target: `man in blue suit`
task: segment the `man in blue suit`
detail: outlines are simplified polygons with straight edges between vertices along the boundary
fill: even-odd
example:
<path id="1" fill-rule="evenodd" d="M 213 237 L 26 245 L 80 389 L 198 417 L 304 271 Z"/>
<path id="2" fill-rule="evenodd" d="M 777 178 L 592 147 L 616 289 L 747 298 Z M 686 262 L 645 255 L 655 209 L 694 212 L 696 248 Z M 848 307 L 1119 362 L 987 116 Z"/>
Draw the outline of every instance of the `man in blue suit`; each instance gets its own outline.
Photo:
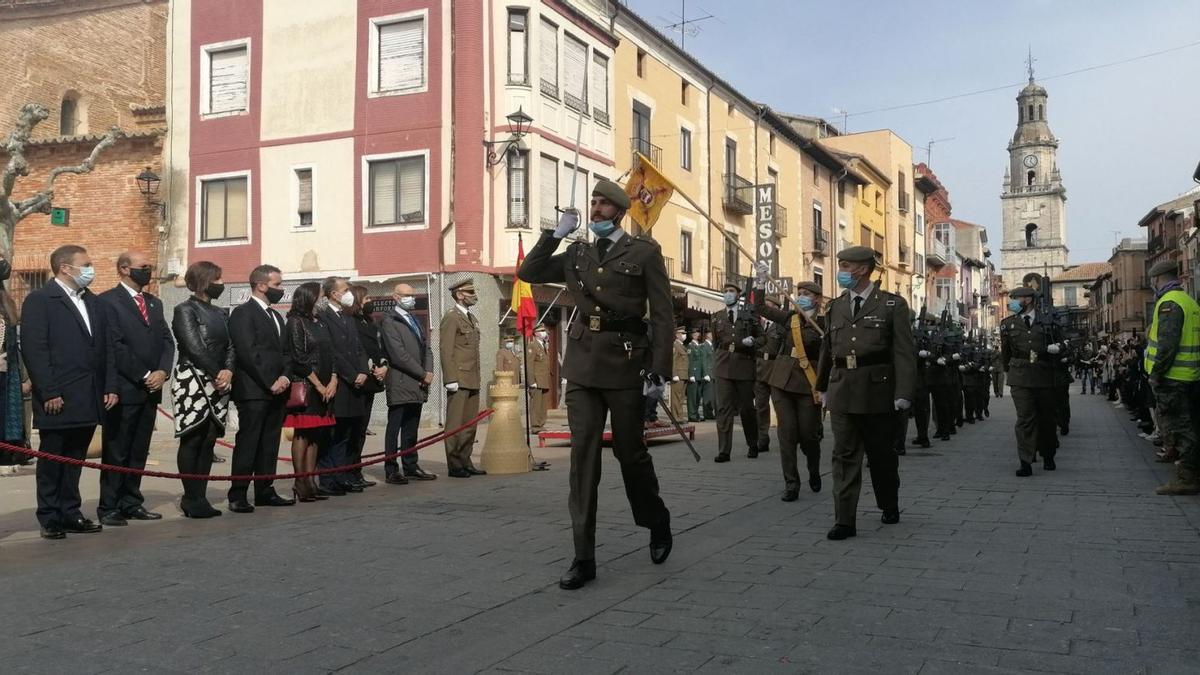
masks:
<path id="1" fill-rule="evenodd" d="M 55 278 L 27 296 L 22 308 L 22 355 L 32 384 L 33 426 L 39 430 L 41 452 L 83 460 L 96 428 L 103 420 L 104 414 L 119 403 L 114 353 L 109 347 L 108 315 L 98 296 L 87 290 L 96 273 L 85 248 L 68 244 L 52 252 L 49 265 Z M 102 526 L 82 516 L 79 483 L 81 467 L 43 459 L 36 464 L 37 515 L 43 539 L 63 539 L 67 533 L 98 533 Z"/>

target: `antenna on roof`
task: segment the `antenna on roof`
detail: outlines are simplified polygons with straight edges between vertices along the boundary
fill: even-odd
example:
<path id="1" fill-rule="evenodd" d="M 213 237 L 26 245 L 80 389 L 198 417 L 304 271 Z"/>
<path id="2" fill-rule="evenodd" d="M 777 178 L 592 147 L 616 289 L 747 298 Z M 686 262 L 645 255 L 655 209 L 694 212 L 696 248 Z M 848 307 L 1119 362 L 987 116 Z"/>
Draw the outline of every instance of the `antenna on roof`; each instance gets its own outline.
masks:
<path id="1" fill-rule="evenodd" d="M 923 148 L 926 152 L 927 156 L 926 165 L 932 167 L 932 163 L 931 159 L 933 146 L 937 143 L 946 142 L 954 140 L 957 137 L 946 137 L 948 138 L 934 139 L 930 140 Z"/>
<path id="2" fill-rule="evenodd" d="M 706 20 L 717 18 L 703 9 L 699 10 L 706 13 L 704 16 L 689 19 L 687 16 L 687 0 L 681 0 L 681 10 L 678 16 L 678 21 L 663 26 L 664 31 L 678 32 L 680 50 L 685 49 L 685 40 L 687 36 L 696 37 L 701 32 L 702 28 L 692 25 Z M 665 22 L 668 20 L 660 18 L 660 20 Z"/>
<path id="3" fill-rule="evenodd" d="M 834 114 L 841 115 L 843 123 L 842 126 L 841 133 L 844 134 L 848 133 L 847 119 L 848 117 L 849 111 L 840 107 L 835 106 L 831 109 Z"/>

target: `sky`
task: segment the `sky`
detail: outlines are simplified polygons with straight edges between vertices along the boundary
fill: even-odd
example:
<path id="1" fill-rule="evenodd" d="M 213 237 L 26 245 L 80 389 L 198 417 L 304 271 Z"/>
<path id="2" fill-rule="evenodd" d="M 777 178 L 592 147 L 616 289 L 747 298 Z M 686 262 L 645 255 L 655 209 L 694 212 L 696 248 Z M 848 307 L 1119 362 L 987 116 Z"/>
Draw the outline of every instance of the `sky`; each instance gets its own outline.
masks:
<path id="1" fill-rule="evenodd" d="M 999 197 L 1011 139 L 1017 124 L 1015 95 L 1027 80 L 1025 57 L 1032 48 L 1036 78 L 1048 90 L 1047 121 L 1060 143 L 1058 161 L 1067 195 L 1067 233 L 1071 264 L 1108 259 L 1119 237 L 1146 237 L 1136 223 L 1155 206 L 1196 187 L 1191 178 L 1200 160 L 1200 1 L 1192 0 L 925 0 L 918 2 L 883 0 L 687 0 L 687 17 L 715 16 L 693 25 L 699 32 L 684 39 L 687 51 L 745 95 L 780 111 L 824 117 L 841 128 L 844 109 L 850 133 L 889 128 L 914 147 L 914 163 L 924 161 L 929 140 L 954 139 L 934 143 L 931 167 L 950 192 L 954 217 L 987 226 L 994 261 L 1000 266 L 1002 233 Z M 659 29 L 679 20 L 682 0 L 627 0 L 626 4 Z M 998 87 L 998 91 L 884 112 L 870 111 Z M 1055 75 L 1138 57 L 1186 45 L 1190 47 L 1059 78 Z"/>

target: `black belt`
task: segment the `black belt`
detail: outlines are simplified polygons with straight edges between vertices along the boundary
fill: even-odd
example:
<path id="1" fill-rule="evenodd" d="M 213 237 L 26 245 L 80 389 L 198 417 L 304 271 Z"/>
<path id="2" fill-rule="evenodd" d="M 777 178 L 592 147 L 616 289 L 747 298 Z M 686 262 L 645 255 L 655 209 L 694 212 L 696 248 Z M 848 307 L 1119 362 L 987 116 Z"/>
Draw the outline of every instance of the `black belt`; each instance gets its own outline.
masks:
<path id="1" fill-rule="evenodd" d="M 835 357 L 833 360 L 835 367 L 846 369 L 854 369 L 872 365 L 887 364 L 892 362 L 891 354 L 884 352 L 877 352 L 877 353 L 865 355 L 851 355 L 847 357 Z"/>
<path id="2" fill-rule="evenodd" d="M 621 319 L 607 318 L 597 315 L 588 315 L 587 320 L 587 327 L 594 332 L 613 332 L 630 333 L 643 336 L 648 334 L 647 323 L 639 318 L 627 318 Z"/>

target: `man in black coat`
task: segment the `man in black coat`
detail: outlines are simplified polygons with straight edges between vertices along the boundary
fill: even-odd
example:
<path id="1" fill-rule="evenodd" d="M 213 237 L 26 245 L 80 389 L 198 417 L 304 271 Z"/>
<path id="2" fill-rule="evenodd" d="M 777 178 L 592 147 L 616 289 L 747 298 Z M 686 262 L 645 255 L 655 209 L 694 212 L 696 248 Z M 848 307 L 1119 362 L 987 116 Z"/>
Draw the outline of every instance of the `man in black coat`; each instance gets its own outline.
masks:
<path id="1" fill-rule="evenodd" d="M 287 375 L 290 357 L 290 342 L 284 338 L 284 318 L 270 306 L 277 303 L 284 297 L 281 272 L 277 267 L 263 264 L 255 268 L 248 277 L 252 298 L 231 311 L 229 323 L 235 358 L 232 397 L 237 408 L 239 425 L 231 462 L 232 475 L 269 475 L 275 473 L 290 381 Z M 233 481 L 228 492 L 229 510 L 236 513 L 253 513 L 255 506 L 291 506 L 295 500 L 282 497 L 275 491 L 270 480 L 255 480 L 254 505 L 247 500 L 248 481 Z"/>
<path id="2" fill-rule="evenodd" d="M 328 448 L 319 454 L 317 468 L 321 469 L 346 465 L 350 445 L 365 420 L 365 405 L 366 393 L 363 389 L 369 376 L 368 359 L 362 347 L 354 320 L 345 310 L 354 304 L 354 297 L 347 280 L 340 277 L 328 277 L 323 282 L 322 289 L 329 305 L 318 313 L 319 320 L 326 325 L 331 335 L 334 354 L 334 369 L 340 381 L 331 408 L 336 421 Z M 355 479 L 351 472 L 319 476 L 320 488 L 324 493 L 336 495 L 348 492 L 361 492 L 363 488 Z"/>
<path id="3" fill-rule="evenodd" d="M 145 469 L 163 386 L 173 365 L 175 346 L 160 299 L 143 290 L 151 281 L 153 268 L 144 252 L 129 251 L 118 256 L 117 267 L 120 283 L 98 296 L 108 311 L 109 339 L 117 374 L 116 380 L 120 402 L 106 413 L 102 432 L 104 464 Z M 141 475 L 104 471 L 100 475 L 100 498 L 97 513 L 101 525 L 127 526 L 127 519 L 158 520 L 162 515 L 146 510 L 140 489 Z"/>
<path id="4" fill-rule="evenodd" d="M 111 410 L 119 401 L 114 352 L 110 350 L 107 311 L 97 296 L 86 289 L 96 276 L 86 249 L 71 244 L 57 248 L 50 257 L 50 267 L 55 276 L 48 284 L 26 296 L 22 310 L 22 355 L 32 384 L 33 426 L 40 431 L 40 451 L 77 460 L 84 459 L 97 425 L 102 422 L 105 410 Z M 62 539 L 68 533 L 98 533 L 103 527 L 82 516 L 79 486 L 81 467 L 43 459 L 36 464 L 37 514 L 43 539 Z"/>

